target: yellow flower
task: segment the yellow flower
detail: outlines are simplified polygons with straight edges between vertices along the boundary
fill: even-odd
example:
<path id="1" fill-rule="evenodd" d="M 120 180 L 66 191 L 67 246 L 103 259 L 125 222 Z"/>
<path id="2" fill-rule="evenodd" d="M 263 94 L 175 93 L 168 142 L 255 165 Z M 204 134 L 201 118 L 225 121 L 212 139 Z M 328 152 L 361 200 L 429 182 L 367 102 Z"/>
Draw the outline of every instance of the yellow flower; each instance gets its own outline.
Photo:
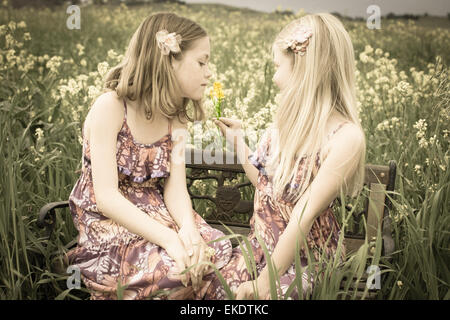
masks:
<path id="1" fill-rule="evenodd" d="M 211 99 L 213 96 L 220 100 L 224 99 L 224 97 L 225 97 L 223 92 L 221 83 L 219 82 L 214 82 L 213 86 L 214 94 L 210 93 Z"/>
<path id="2" fill-rule="evenodd" d="M 210 91 L 210 97 L 213 102 L 217 117 L 221 117 L 222 113 L 221 106 L 225 96 L 223 92 L 221 83 L 217 81 L 213 83 L 213 87 Z"/>

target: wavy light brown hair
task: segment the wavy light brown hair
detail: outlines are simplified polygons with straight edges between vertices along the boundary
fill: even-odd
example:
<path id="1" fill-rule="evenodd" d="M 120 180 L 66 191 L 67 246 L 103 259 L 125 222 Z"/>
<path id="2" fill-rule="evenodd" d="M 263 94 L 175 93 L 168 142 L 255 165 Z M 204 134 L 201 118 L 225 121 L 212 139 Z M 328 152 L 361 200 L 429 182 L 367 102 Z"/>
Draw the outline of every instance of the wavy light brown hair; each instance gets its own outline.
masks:
<path id="1" fill-rule="evenodd" d="M 172 13 L 161 12 L 148 16 L 140 25 L 133 35 L 130 41 L 122 62 L 113 68 L 107 73 L 104 86 L 106 90 L 114 90 L 119 97 L 128 99 L 144 105 L 147 118 L 151 119 L 157 110 L 170 119 L 176 116 L 183 122 L 185 118 L 190 121 L 203 120 L 205 116 L 201 100 L 192 100 L 193 108 L 193 118 L 188 113 L 187 107 L 191 99 L 183 98 L 182 106 L 177 104 L 180 99 L 181 90 L 176 79 L 174 71 L 171 65 L 172 59 L 181 60 L 185 51 L 192 47 L 194 41 L 207 36 L 207 32 L 199 25 L 191 20 Z M 174 32 L 181 35 L 180 52 L 163 55 L 157 44 L 155 33 L 165 28 L 170 33 Z"/>

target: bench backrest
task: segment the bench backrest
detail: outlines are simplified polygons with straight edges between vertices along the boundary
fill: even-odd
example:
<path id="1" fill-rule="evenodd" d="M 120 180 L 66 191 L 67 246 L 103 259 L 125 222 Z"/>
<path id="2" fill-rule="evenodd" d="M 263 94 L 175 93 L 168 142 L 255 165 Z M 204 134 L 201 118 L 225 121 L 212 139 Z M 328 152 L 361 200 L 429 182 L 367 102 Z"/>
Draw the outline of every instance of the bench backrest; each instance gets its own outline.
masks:
<path id="1" fill-rule="evenodd" d="M 253 213 L 253 201 L 247 197 L 248 200 L 243 200 L 240 191 L 248 193 L 253 187 L 245 176 L 245 172 L 238 160 L 237 156 L 228 152 L 207 153 L 203 150 L 187 149 L 185 155 L 187 168 L 188 189 L 195 210 L 199 210 L 200 203 L 206 201 L 202 208 L 208 208 L 206 219 L 207 223 L 216 224 L 220 221 L 229 226 L 233 226 L 237 230 L 247 230 L 250 217 Z M 377 234 L 377 228 L 382 228 L 384 254 L 389 254 L 394 250 L 390 227 L 389 211 L 391 207 L 391 203 L 386 195 L 387 191 L 394 191 L 396 168 L 396 162 L 391 160 L 388 166 L 367 164 L 365 170 L 365 179 L 364 184 L 367 188 L 367 197 L 364 198 L 362 210 L 353 210 L 354 230 L 346 230 L 345 237 L 345 243 L 350 252 L 357 250 L 367 237 L 370 242 Z M 367 228 L 365 234 L 358 232 L 362 214 L 366 218 Z M 204 186 L 198 187 L 195 181 L 203 181 L 210 180 L 207 191 Z M 345 207 L 351 211 L 351 204 Z"/>

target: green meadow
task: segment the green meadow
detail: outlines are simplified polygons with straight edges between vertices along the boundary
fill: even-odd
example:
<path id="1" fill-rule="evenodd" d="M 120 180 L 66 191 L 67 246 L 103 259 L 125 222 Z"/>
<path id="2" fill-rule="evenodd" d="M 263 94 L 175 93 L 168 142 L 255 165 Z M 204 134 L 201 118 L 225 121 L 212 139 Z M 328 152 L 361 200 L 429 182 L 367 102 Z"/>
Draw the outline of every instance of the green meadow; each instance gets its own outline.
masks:
<path id="1" fill-rule="evenodd" d="M 81 29 L 68 30 L 66 7 L 14 9 L 4 1 L 0 10 L 0 169 L 0 299 L 87 299 L 86 291 L 66 288 L 67 275 L 51 268 L 52 253 L 60 249 L 77 235 L 69 211 L 61 211 L 56 217 L 56 227 L 51 241 L 46 242 L 45 231 L 36 226 L 37 213 L 45 203 L 67 199 L 80 173 L 82 149 L 81 142 L 81 127 L 91 105 L 102 89 L 102 80 L 108 69 L 121 61 L 131 35 L 146 16 L 157 11 L 171 11 L 190 18 L 199 23 L 206 29 L 211 39 L 211 69 L 214 75 L 207 93 L 215 80 L 222 84 L 225 97 L 223 116 L 243 119 L 245 131 L 260 132 L 268 126 L 277 107 L 275 101 L 277 90 L 271 80 L 274 72 L 270 47 L 276 35 L 286 23 L 306 13 L 301 11 L 294 14 L 264 13 L 218 5 L 149 4 L 144 6 L 106 5 L 81 7 Z M 395 191 L 390 197 L 393 205 L 391 212 L 393 238 L 396 250 L 389 262 L 381 254 L 381 242 L 368 240 L 364 246 L 337 269 L 337 261 L 327 261 L 323 273 L 328 281 L 319 281 L 309 299 L 338 299 L 343 290 L 338 287 L 343 276 L 362 277 L 368 265 L 384 265 L 384 279 L 376 299 L 450 299 L 450 247 L 449 180 L 450 54 L 450 35 L 448 20 L 427 18 L 419 21 L 381 19 L 381 29 L 369 29 L 364 21 L 342 20 L 353 41 L 357 69 L 356 73 L 359 116 L 367 138 L 367 163 L 387 165 L 389 160 L 397 161 L 397 175 Z M 215 108 L 206 93 L 204 106 L 209 119 L 203 123 L 204 132 L 217 130 L 211 119 Z M 336 207 L 340 223 L 345 229 L 349 221 L 348 213 Z M 198 186 L 200 191 L 209 190 L 209 186 Z M 273 298 L 277 298 L 274 285 L 271 292 Z M 247 261 L 252 270 L 251 255 Z M 294 286 L 301 286 L 301 281 L 295 281 Z"/>

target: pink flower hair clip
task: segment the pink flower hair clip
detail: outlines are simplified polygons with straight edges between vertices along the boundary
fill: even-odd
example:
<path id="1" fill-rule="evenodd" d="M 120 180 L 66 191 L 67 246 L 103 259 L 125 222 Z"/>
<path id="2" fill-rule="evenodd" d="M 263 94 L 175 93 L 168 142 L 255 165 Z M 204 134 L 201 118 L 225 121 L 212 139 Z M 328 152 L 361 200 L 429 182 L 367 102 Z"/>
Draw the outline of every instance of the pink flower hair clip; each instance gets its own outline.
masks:
<path id="1" fill-rule="evenodd" d="M 181 51 L 179 45 L 181 42 L 181 35 L 175 33 L 170 33 L 166 30 L 165 29 L 158 31 L 156 34 L 156 38 L 158 46 L 160 49 L 162 54 L 164 55 L 168 55 L 171 53 L 169 52 L 177 53 Z"/>
<path id="2" fill-rule="evenodd" d="M 306 53 L 306 49 L 309 43 L 309 39 L 312 35 L 312 29 L 305 25 L 297 25 L 294 29 L 289 37 L 284 40 L 284 50 L 289 48 L 295 53 L 297 53 L 302 56 Z"/>

